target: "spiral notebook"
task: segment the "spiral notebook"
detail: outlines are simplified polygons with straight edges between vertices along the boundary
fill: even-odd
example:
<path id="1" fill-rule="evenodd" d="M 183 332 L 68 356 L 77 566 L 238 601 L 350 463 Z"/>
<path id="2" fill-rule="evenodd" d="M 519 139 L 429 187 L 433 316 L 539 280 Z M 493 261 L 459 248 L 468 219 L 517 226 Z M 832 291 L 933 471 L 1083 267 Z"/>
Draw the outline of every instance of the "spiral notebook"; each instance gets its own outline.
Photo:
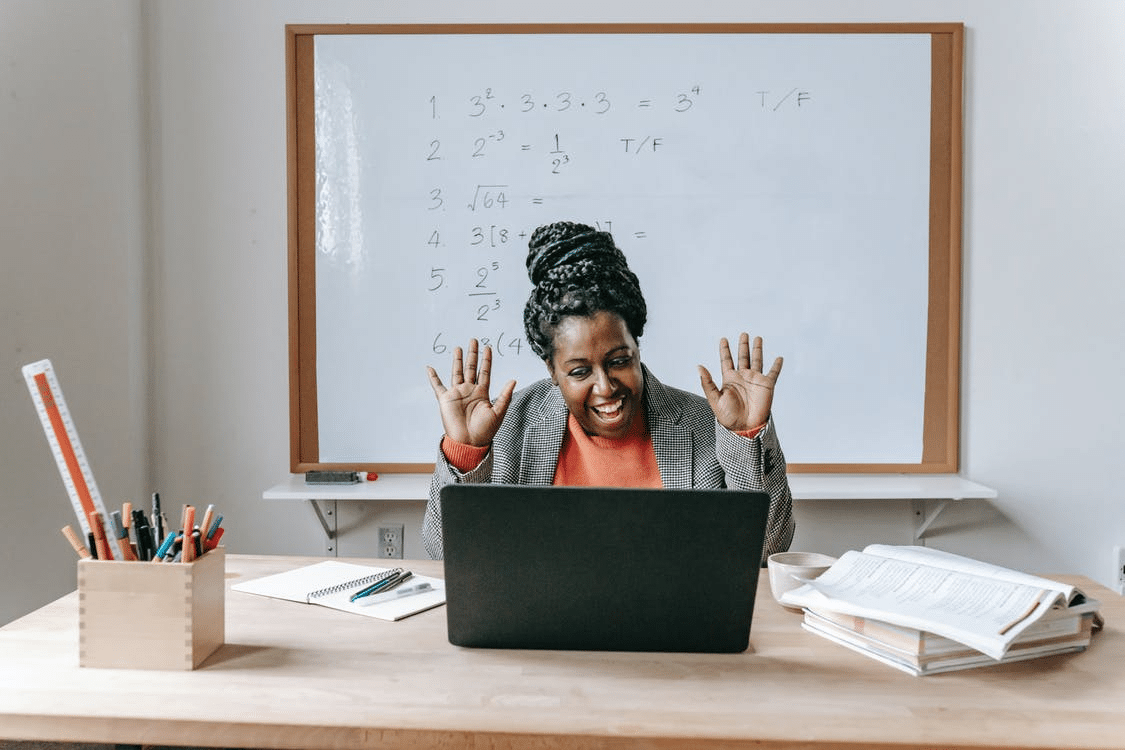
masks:
<path id="1" fill-rule="evenodd" d="M 312 604 L 385 620 L 394 621 L 445 604 L 444 582 L 440 579 L 424 576 L 413 575 L 402 587 L 428 583 L 431 587 L 430 591 L 404 596 L 392 596 L 393 591 L 385 595 L 374 595 L 351 602 L 350 597 L 359 590 L 402 569 L 373 567 L 332 560 L 328 560 L 275 574 L 232 585 L 231 590 L 296 602 Z"/>

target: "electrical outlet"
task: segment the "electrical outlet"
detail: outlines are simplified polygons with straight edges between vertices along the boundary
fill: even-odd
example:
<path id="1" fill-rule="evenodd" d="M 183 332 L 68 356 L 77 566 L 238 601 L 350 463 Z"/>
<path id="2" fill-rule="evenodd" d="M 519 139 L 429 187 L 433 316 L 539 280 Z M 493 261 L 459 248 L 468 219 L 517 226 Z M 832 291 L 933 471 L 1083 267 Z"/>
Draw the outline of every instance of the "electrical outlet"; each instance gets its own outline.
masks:
<path id="1" fill-rule="evenodd" d="M 400 524 L 398 525 L 392 525 L 380 526 L 378 530 L 378 552 L 377 557 L 382 558 L 399 559 L 403 559 L 403 546 L 404 526 Z"/>
<path id="2" fill-rule="evenodd" d="M 1112 580 L 1115 584 L 1119 594 L 1125 595 L 1125 547 L 1121 546 L 1115 546 L 1114 551 L 1115 569 L 1116 573 Z"/>

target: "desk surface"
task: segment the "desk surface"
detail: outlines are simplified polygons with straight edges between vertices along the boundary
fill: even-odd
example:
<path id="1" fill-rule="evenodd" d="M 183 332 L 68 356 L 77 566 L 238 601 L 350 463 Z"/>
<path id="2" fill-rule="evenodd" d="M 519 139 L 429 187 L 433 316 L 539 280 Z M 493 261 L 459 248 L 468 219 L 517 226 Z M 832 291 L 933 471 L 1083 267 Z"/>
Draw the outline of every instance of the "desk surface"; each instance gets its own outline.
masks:
<path id="1" fill-rule="evenodd" d="M 801 616 L 784 610 L 771 599 L 763 574 L 748 652 L 736 655 L 547 652 L 462 649 L 447 643 L 444 607 L 395 623 L 227 590 L 227 643 L 194 672 L 82 669 L 77 666 L 77 594 L 72 593 L 0 629 L 0 732 L 12 739 L 263 748 L 424 748 L 478 746 L 493 748 L 842 747 L 1010 748 L 1055 747 L 1124 748 L 1125 740 L 1125 598 L 1082 579 L 1067 578 L 1102 600 L 1107 624 L 1087 652 L 920 678 L 909 676 L 801 630 Z M 314 559 L 228 555 L 227 584 L 309 563 Z M 441 562 L 408 563 L 418 573 L 441 575 Z"/>

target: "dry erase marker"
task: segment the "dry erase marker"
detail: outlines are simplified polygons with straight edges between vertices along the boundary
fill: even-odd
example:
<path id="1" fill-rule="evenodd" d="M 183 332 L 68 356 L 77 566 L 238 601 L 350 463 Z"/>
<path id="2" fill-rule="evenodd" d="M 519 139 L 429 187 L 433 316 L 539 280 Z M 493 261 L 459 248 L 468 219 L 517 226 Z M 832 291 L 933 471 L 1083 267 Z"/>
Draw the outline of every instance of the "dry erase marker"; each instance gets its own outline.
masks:
<path id="1" fill-rule="evenodd" d="M 382 602 L 393 601 L 406 597 L 427 592 L 434 590 L 432 585 L 426 581 L 412 586 L 395 589 L 395 590 L 366 597 L 360 602 L 360 606 L 368 606 Z"/>

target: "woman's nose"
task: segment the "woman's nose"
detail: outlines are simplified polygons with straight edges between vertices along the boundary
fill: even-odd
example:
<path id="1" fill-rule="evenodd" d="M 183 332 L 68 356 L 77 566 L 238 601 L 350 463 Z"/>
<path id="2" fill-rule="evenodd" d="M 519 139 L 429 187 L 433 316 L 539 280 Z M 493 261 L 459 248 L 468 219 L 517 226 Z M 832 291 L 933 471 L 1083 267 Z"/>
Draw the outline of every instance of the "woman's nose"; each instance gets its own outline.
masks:
<path id="1" fill-rule="evenodd" d="M 598 395 L 605 396 L 611 395 L 613 391 L 613 383 L 607 372 L 603 370 L 600 370 L 595 373 L 594 390 Z"/>

